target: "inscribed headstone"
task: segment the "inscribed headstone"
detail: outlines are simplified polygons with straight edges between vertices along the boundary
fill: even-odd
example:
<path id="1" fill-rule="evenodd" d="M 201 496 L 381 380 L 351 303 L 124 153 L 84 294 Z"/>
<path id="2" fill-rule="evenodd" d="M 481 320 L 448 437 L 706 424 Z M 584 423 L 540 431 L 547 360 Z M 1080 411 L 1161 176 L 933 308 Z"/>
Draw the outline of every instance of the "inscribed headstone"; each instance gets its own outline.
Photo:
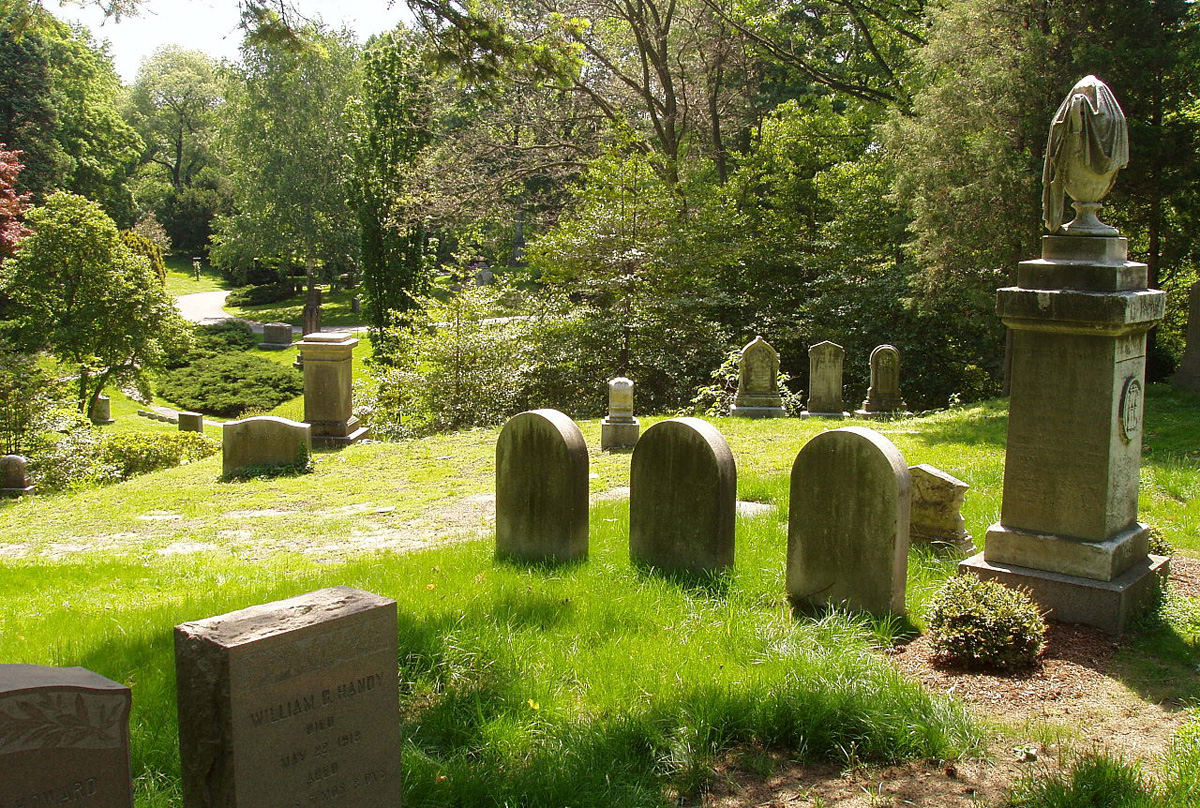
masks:
<path id="1" fill-rule="evenodd" d="M 893 413 L 902 413 L 906 406 L 900 391 L 899 375 L 900 361 L 899 351 L 892 345 L 879 345 L 870 354 L 870 385 L 866 399 L 856 414 L 863 417 L 877 417 Z"/>
<path id="2" fill-rule="evenodd" d="M 223 474 L 230 475 L 250 466 L 289 465 L 299 463 L 311 453 L 312 443 L 310 425 L 275 416 L 257 416 L 250 418 L 226 422 L 222 428 Z"/>
<path id="3" fill-rule="evenodd" d="M 397 660 L 397 614 L 395 601 L 343 585 L 176 626 L 175 647 L 184 808 L 310 808 L 400 808 L 401 779 Z"/>
<path id="4" fill-rule="evenodd" d="M 848 415 L 844 410 L 843 395 L 843 366 L 845 351 L 841 346 L 829 341 L 824 341 L 809 348 L 810 370 L 810 393 L 806 409 L 801 415 L 807 417 L 842 418 Z"/>
<path id="5" fill-rule="evenodd" d="M 798 604 L 810 607 L 843 606 L 876 614 L 904 614 L 911 496 L 911 481 L 908 467 L 896 446 L 876 431 L 860 427 L 848 427 L 821 433 L 808 442 L 798 453 L 791 472 L 787 575 L 787 595 Z"/>
<path id="6" fill-rule="evenodd" d="M 910 468 L 912 483 L 912 502 L 910 528 L 910 539 L 913 544 L 923 543 L 963 551 L 974 551 L 974 545 L 966 529 L 961 510 L 968 484 L 949 474 L 928 464 L 921 464 Z"/>
<path id="7" fill-rule="evenodd" d="M 21 664 L 0 664 L 0 806 L 7 808 L 36 808 L 76 804 L 90 808 L 133 808 L 129 736 L 131 689 L 83 668 L 58 668 Z"/>
<path id="8" fill-rule="evenodd" d="M 630 473 L 630 555 L 634 563 L 669 571 L 700 572 L 720 572 L 734 564 L 734 529 L 736 513 L 736 464 L 728 445 L 719 431 L 708 422 L 695 418 L 677 418 L 659 422 L 647 430 L 634 449 Z"/>
<path id="9" fill-rule="evenodd" d="M 562 562 L 586 559 L 588 552 L 588 450 L 578 426 L 563 413 L 548 408 L 521 413 L 510 419 L 502 429 L 496 445 L 496 553 L 498 557 L 528 562 Z"/>
<path id="10" fill-rule="evenodd" d="M 602 421 L 601 432 L 601 448 L 604 450 L 632 448 L 637 442 L 640 432 L 640 421 L 633 416 L 634 406 L 634 381 L 624 377 L 618 377 L 611 380 L 608 385 L 609 395 L 608 416 Z"/>
<path id="11" fill-rule="evenodd" d="M 739 363 L 739 380 L 734 404 L 730 415 L 744 417 L 784 417 L 786 413 L 783 407 L 778 384 L 779 358 L 776 350 L 759 335 L 742 349 Z"/>

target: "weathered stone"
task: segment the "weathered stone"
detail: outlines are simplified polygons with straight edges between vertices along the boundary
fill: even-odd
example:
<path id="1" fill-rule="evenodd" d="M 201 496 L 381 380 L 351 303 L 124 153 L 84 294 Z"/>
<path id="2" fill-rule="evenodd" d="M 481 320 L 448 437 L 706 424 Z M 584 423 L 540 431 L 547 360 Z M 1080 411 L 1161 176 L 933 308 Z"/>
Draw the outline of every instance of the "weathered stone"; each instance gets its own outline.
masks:
<path id="1" fill-rule="evenodd" d="M 20 455 L 5 455 L 0 458 L 0 496 L 17 497 L 32 493 L 34 487 L 29 484 L 27 476 L 28 459 Z"/>
<path id="2" fill-rule="evenodd" d="M 843 366 L 845 351 L 841 346 L 829 341 L 824 341 L 809 348 L 810 370 L 810 393 L 806 410 L 801 413 L 801 417 L 845 418 L 849 415 L 844 409 L 843 396 Z"/>
<path id="3" fill-rule="evenodd" d="M 281 350 L 290 347 L 293 341 L 293 330 L 289 323 L 265 323 L 263 334 L 264 338 L 259 347 L 270 350 Z"/>
<path id="4" fill-rule="evenodd" d="M 271 808 L 320 805 L 335 808 L 399 808 L 401 797 L 400 731 L 397 665 L 397 615 L 395 601 L 353 588 L 339 586 L 175 627 L 175 649 L 184 808 Z"/>
<path id="5" fill-rule="evenodd" d="M 197 412 L 181 411 L 178 414 L 178 425 L 179 431 L 195 432 L 200 433 L 204 433 L 204 418 L 203 414 Z"/>
<path id="6" fill-rule="evenodd" d="M 633 416 L 634 406 L 634 381 L 624 377 L 617 377 L 609 381 L 609 396 L 608 415 L 601 423 L 601 450 L 607 450 L 632 448 L 636 443 L 640 434 L 640 421 Z"/>
<path id="7" fill-rule="evenodd" d="M 904 614 L 910 515 L 911 483 L 909 469 L 897 447 L 876 431 L 860 427 L 848 427 L 821 433 L 808 442 L 797 455 L 791 472 L 787 575 L 787 593 L 794 603 L 811 609 L 838 605 L 875 614 Z"/>
<path id="8" fill-rule="evenodd" d="M 100 424 L 111 424 L 116 422 L 111 415 L 111 401 L 109 397 L 100 394 L 93 402 L 89 411 L 89 418 L 93 423 Z"/>
<path id="9" fill-rule="evenodd" d="M 321 332 L 321 319 L 322 293 L 320 288 L 310 284 L 307 292 L 306 301 L 302 313 L 302 334 L 306 337 L 311 334 Z"/>
<path id="10" fill-rule="evenodd" d="M 0 664 L 0 807 L 23 808 L 79 804 L 91 808 L 133 808 L 133 798 L 129 741 L 130 689 L 83 668 L 58 668 L 21 664 Z"/>
<path id="11" fill-rule="evenodd" d="M 900 390 L 899 377 L 900 360 L 899 351 L 892 345 L 879 345 L 870 354 L 870 385 L 866 399 L 856 414 L 861 417 L 875 418 L 904 413 L 906 406 Z"/>
<path id="12" fill-rule="evenodd" d="M 735 401 L 730 414 L 739 417 L 766 418 L 786 416 L 778 385 L 779 359 L 777 351 L 759 335 L 742 349 L 739 364 L 739 378 Z"/>
<path id="13" fill-rule="evenodd" d="M 353 350 L 359 341 L 347 332 L 308 333 L 297 345 L 304 355 L 303 367 L 305 388 L 304 403 L 304 421 L 311 425 L 313 444 L 319 446 L 338 446 L 350 444 L 367 437 L 369 429 L 361 426 L 358 418 L 353 413 L 352 389 L 353 377 Z"/>
<path id="14" fill-rule="evenodd" d="M 496 445 L 496 553 L 498 557 L 525 562 L 566 562 L 586 559 L 588 552 L 588 450 L 578 426 L 563 413 L 548 408 L 521 413 L 510 419 L 502 429 Z"/>
<path id="15" fill-rule="evenodd" d="M 974 552 L 974 546 L 960 511 L 969 485 L 949 474 L 927 464 L 910 467 L 912 490 L 910 529 L 910 539 L 913 544 L 928 544 L 961 552 Z"/>
<path id="16" fill-rule="evenodd" d="M 630 555 L 634 563 L 663 570 L 693 573 L 718 572 L 734 566 L 734 532 L 736 513 L 736 467 L 734 458 L 723 436 L 711 424 L 696 418 L 677 418 L 660 422 L 650 427 L 637 443 L 631 460 L 630 479 Z"/>
<path id="17" fill-rule="evenodd" d="M 250 418 L 226 422 L 222 427 L 223 475 L 235 474 L 248 467 L 258 466 L 289 465 L 299 463 L 311 453 L 312 442 L 310 425 L 275 416 L 258 416 Z"/>
<path id="18" fill-rule="evenodd" d="M 362 310 L 362 299 L 361 295 L 354 295 L 351 300 L 352 313 L 359 314 Z"/>
<path id="19" fill-rule="evenodd" d="M 1196 392 L 1200 392 L 1200 280 L 1190 287 L 1189 296 L 1188 319 L 1185 350 L 1178 371 L 1171 377 L 1171 384 L 1178 389 Z"/>

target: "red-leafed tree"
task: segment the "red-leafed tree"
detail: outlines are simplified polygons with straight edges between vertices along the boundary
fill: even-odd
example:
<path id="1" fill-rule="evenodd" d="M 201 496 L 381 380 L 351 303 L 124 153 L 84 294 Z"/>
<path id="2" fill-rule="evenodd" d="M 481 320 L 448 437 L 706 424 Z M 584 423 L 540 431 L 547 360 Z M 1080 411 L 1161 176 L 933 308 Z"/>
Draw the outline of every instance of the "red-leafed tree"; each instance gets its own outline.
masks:
<path id="1" fill-rule="evenodd" d="M 0 144 L 0 260 L 10 257 L 15 251 L 19 242 L 29 231 L 21 219 L 27 206 L 28 194 L 18 194 L 15 188 L 17 176 L 23 168 L 20 158 L 20 151 L 6 149 L 4 144 Z"/>

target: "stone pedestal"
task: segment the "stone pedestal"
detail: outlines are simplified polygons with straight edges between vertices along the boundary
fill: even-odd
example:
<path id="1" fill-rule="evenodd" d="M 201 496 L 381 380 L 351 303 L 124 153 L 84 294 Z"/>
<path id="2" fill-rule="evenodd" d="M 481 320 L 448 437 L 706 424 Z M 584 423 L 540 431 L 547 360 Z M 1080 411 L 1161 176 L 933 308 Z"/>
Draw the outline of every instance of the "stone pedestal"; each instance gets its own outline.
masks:
<path id="1" fill-rule="evenodd" d="M 347 332 L 309 333 L 297 345 L 303 353 L 305 390 L 304 407 L 304 422 L 312 426 L 312 442 L 314 446 L 338 446 L 353 443 L 368 436 L 368 429 L 359 425 L 359 419 L 352 413 L 352 355 L 358 340 Z"/>
<path id="2" fill-rule="evenodd" d="M 1042 259 L 1020 263 L 1017 287 L 998 290 L 998 313 L 1013 332 L 1010 412 L 1001 520 L 988 530 L 984 552 L 961 563 L 964 570 L 1031 589 L 1035 600 L 1056 619 L 1084 622 L 1118 634 L 1154 592 L 1153 578 L 1166 572 L 1166 560 L 1155 561 L 1147 555 L 1147 527 L 1136 520 L 1140 467 L 1146 332 L 1164 315 L 1165 293 L 1146 288 L 1147 265 L 1126 261 L 1127 240 L 1114 237 L 1045 236 Z"/>
<path id="3" fill-rule="evenodd" d="M 1189 294 L 1188 320 L 1185 351 L 1178 370 L 1171 380 L 1171 384 L 1178 389 L 1196 392 L 1200 392 L 1200 281 L 1191 286 Z"/>
<path id="4" fill-rule="evenodd" d="M 729 415 L 737 417 L 764 418 L 786 417 L 778 384 L 779 361 L 778 354 L 773 347 L 758 335 L 754 340 L 743 348 L 739 365 L 739 381 L 734 404 Z"/>
<path id="5" fill-rule="evenodd" d="M 111 424 L 116 422 L 111 415 L 111 401 L 109 397 L 101 395 L 96 398 L 91 407 L 89 413 L 89 419 L 96 424 Z"/>
<path id="6" fill-rule="evenodd" d="M 632 380 L 622 377 L 616 377 L 609 382 L 609 399 L 608 416 L 601 422 L 601 450 L 632 449 L 640 437 L 640 421 L 633 416 L 634 404 L 634 384 Z"/>
<path id="7" fill-rule="evenodd" d="M 178 412 L 178 427 L 180 431 L 204 433 L 204 419 L 203 414 L 195 412 L 183 411 Z"/>

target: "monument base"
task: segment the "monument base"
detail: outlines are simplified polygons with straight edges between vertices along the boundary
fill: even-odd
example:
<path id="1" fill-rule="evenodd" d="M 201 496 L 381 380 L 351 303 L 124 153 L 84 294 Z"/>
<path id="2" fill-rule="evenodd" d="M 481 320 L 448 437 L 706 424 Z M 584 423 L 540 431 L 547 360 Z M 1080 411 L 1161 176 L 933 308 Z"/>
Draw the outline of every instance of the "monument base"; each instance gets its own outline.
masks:
<path id="1" fill-rule="evenodd" d="M 602 421 L 601 428 L 601 449 L 606 451 L 616 449 L 632 449 L 640 436 L 640 421 L 635 418 L 628 421 L 611 421 L 607 418 Z"/>
<path id="2" fill-rule="evenodd" d="M 313 434 L 311 439 L 313 447 L 328 448 L 338 448 L 355 443 L 368 437 L 369 435 L 369 427 L 359 427 L 348 434 L 343 436 L 337 435 L 321 435 Z"/>
<path id="3" fill-rule="evenodd" d="M 112 418 L 100 419 L 93 418 L 89 418 L 90 422 L 94 425 L 110 425 L 115 423 L 116 419 Z"/>
<path id="4" fill-rule="evenodd" d="M 0 488 L 0 498 L 16 498 L 32 494 L 34 490 L 34 486 L 28 486 L 23 488 Z"/>
<path id="5" fill-rule="evenodd" d="M 883 420 L 884 419 L 904 418 L 911 417 L 913 413 L 902 410 L 882 410 L 878 411 L 859 409 L 854 412 L 854 416 L 858 418 Z"/>
<path id="6" fill-rule="evenodd" d="M 739 406 L 735 404 L 731 409 L 730 416 L 734 417 L 757 418 L 780 418 L 788 416 L 785 410 L 782 406 Z"/>
<path id="7" fill-rule="evenodd" d="M 1113 580 L 1147 556 L 1149 548 L 1150 526 L 1136 521 L 1134 524 L 1101 542 L 1091 542 L 1021 530 L 994 523 L 987 531 L 985 543 L 987 559 L 993 564 L 1012 565 L 1103 581 Z"/>
<path id="8" fill-rule="evenodd" d="M 1061 622 L 1095 626 L 1111 634 L 1119 634 L 1126 630 L 1132 620 L 1154 606 L 1169 571 L 1169 558 L 1150 555 L 1110 582 L 1056 573 L 1008 564 L 987 562 L 981 552 L 959 563 L 959 571 L 987 580 L 996 580 L 1008 587 L 1027 589 L 1035 602 L 1046 612 L 1048 617 Z"/>
<path id="9" fill-rule="evenodd" d="M 850 412 L 810 412 L 806 410 L 800 413 L 799 417 L 803 419 L 812 418 L 841 419 L 846 419 L 850 418 Z"/>

